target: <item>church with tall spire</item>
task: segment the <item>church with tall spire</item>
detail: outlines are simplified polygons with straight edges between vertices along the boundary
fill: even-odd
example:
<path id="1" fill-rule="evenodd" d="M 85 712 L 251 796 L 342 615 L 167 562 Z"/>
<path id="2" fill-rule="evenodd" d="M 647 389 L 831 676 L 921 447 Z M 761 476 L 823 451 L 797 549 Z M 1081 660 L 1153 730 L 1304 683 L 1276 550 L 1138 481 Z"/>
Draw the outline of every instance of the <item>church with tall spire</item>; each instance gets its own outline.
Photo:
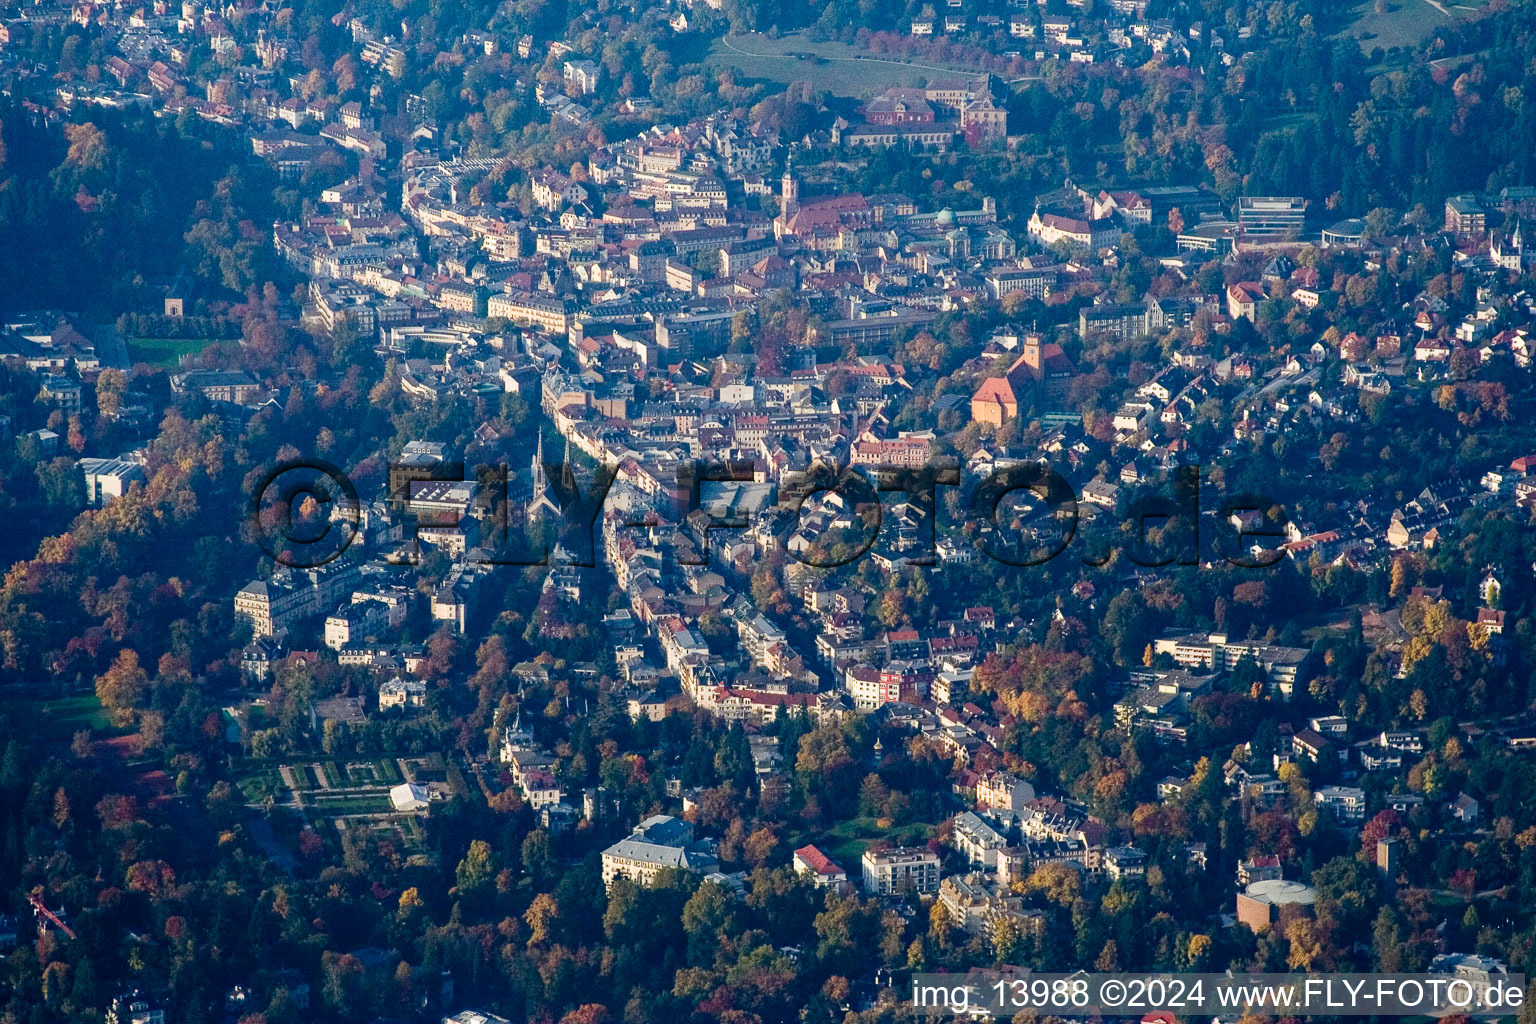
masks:
<path id="1" fill-rule="evenodd" d="M 557 518 L 561 512 L 559 503 L 549 483 L 545 468 L 543 440 L 543 433 L 540 429 L 535 456 L 532 460 L 531 475 L 532 484 L 530 499 L 527 508 L 527 514 L 530 519 L 538 518 L 547 515 Z M 566 458 L 570 458 L 569 441 Z"/>
<path id="2" fill-rule="evenodd" d="M 799 199 L 800 187 L 794 168 L 794 145 L 791 144 L 786 160 L 786 167 L 781 180 L 780 209 L 774 220 L 775 239 L 780 239 L 790 231 L 790 226 L 800 207 Z"/>
<path id="3" fill-rule="evenodd" d="M 799 201 L 799 183 L 794 170 L 794 150 L 792 144 L 786 158 L 786 167 L 781 184 L 781 213 L 786 218 L 790 217 L 798 209 Z"/>

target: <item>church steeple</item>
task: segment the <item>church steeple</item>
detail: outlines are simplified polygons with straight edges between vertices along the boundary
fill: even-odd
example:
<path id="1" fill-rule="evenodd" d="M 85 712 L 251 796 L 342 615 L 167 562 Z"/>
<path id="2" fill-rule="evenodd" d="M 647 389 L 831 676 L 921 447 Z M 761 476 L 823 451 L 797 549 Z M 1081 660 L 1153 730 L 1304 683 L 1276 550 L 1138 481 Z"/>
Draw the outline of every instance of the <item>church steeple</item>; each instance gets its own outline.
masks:
<path id="1" fill-rule="evenodd" d="M 545 470 L 542 429 L 540 428 L 536 451 L 532 465 L 532 482 L 531 495 L 527 509 L 528 517 L 533 518 L 548 514 L 558 517 L 560 513 L 559 503 L 552 494 Z"/>
<path id="2" fill-rule="evenodd" d="M 535 500 L 545 492 L 547 485 L 545 478 L 543 450 L 543 437 L 542 430 L 539 430 L 536 451 L 532 461 L 532 492 Z"/>
<path id="3" fill-rule="evenodd" d="M 781 212 L 786 218 L 795 212 L 798 207 L 799 185 L 794 173 L 793 162 L 794 145 L 791 145 L 786 161 L 786 169 L 781 182 Z"/>

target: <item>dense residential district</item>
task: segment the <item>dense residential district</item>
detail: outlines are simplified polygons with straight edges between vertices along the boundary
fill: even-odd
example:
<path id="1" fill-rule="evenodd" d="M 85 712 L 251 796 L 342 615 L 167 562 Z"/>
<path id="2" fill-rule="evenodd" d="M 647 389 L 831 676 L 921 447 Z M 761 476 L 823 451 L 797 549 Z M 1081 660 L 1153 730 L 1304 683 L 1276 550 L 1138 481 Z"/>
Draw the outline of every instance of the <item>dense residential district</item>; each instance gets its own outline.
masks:
<path id="1" fill-rule="evenodd" d="M 1202 0 L 558 2 L 25 0 L 0 4 L 0 689 L 0 1022 L 129 1024 L 894 1022 L 915 1019 L 907 978 L 924 970 L 1431 971 L 1481 981 L 1536 969 L 1536 433 L 1536 64 L 1536 6 Z M 266 501 L 289 472 L 311 482 Z"/>

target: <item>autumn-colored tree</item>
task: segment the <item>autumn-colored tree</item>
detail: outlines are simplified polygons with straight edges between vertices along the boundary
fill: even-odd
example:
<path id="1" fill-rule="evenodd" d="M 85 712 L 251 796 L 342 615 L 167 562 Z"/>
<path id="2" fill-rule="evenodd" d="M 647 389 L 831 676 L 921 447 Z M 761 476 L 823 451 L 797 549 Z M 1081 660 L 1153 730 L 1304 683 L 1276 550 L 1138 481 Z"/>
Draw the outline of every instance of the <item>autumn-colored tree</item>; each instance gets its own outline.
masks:
<path id="1" fill-rule="evenodd" d="M 155 895 L 173 886 L 175 882 L 175 874 L 171 866 L 161 860 L 136 862 L 129 867 L 125 875 L 125 886 L 128 890 Z"/>
<path id="2" fill-rule="evenodd" d="M 877 774 L 871 773 L 862 782 L 859 795 L 859 815 L 867 817 L 884 817 L 890 797 L 890 790 Z"/>
<path id="3" fill-rule="evenodd" d="M 110 418 L 116 417 L 121 407 L 122 396 L 127 392 L 128 381 L 126 373 L 121 369 L 109 368 L 100 371 L 96 383 L 96 393 L 98 409 L 101 414 Z"/>
<path id="4" fill-rule="evenodd" d="M 847 738 L 841 729 L 834 722 L 828 722 L 802 738 L 796 758 L 796 767 L 798 771 L 815 774 L 824 774 L 853 762 L 847 743 Z"/>
<path id="5" fill-rule="evenodd" d="M 1269 602 L 1269 589 L 1266 581 L 1245 581 L 1234 586 L 1232 594 L 1235 602 L 1261 610 Z"/>
<path id="6" fill-rule="evenodd" d="M 108 830 L 124 827 L 138 820 L 140 811 L 137 799 L 130 795 L 111 794 L 98 801 L 96 809 L 103 829 Z"/>
<path id="7" fill-rule="evenodd" d="M 1361 847 L 1360 854 L 1362 858 L 1374 859 L 1376 855 L 1376 846 L 1379 841 L 1397 836 L 1404 830 L 1401 815 L 1397 811 L 1389 808 L 1381 811 L 1365 824 L 1361 831 Z"/>
<path id="8" fill-rule="evenodd" d="M 1324 954 L 1322 939 L 1316 922 L 1308 918 L 1299 917 L 1291 921 L 1286 931 L 1286 936 L 1289 941 L 1289 948 L 1287 959 L 1288 966 L 1294 971 L 1307 971 L 1320 963 Z"/>
<path id="9" fill-rule="evenodd" d="M 68 166 L 84 171 L 104 169 L 110 155 L 110 148 L 105 135 L 95 124 L 87 123 L 66 125 L 64 130 L 69 143 L 65 161 Z"/>
<path id="10" fill-rule="evenodd" d="M 956 927 L 943 903 L 937 901 L 930 907 L 928 936 L 940 949 L 947 949 L 951 943 L 951 937 Z"/>
<path id="11" fill-rule="evenodd" d="M 457 658 L 459 650 L 459 642 L 456 636 L 445 627 L 434 633 L 427 643 L 429 657 L 426 663 L 426 669 L 429 674 L 435 676 L 446 675 L 452 668 Z"/>
<path id="12" fill-rule="evenodd" d="M 524 921 L 529 925 L 530 931 L 528 942 L 530 946 L 543 944 L 549 941 L 552 928 L 559 915 L 558 903 L 549 893 L 540 893 L 533 900 L 524 914 Z"/>
<path id="13" fill-rule="evenodd" d="M 130 648 L 123 648 L 113 663 L 96 681 L 96 693 L 98 698 L 111 715 L 116 724 L 125 725 L 132 721 L 134 711 L 140 704 L 148 685 L 148 675 L 140 666 L 137 653 Z"/>
<path id="14" fill-rule="evenodd" d="M 753 831 L 746 839 L 743 850 L 745 857 L 756 867 L 764 867 L 778 847 L 779 839 L 776 833 L 771 827 L 765 825 Z"/>
<path id="15" fill-rule="evenodd" d="M 1059 863 L 1048 863 L 1035 868 L 1024 884 L 1027 891 L 1043 895 L 1048 901 L 1067 908 L 1082 894 L 1082 877 L 1074 867 Z"/>
<path id="16" fill-rule="evenodd" d="M 1111 973 L 1122 970 L 1117 942 L 1113 939 L 1109 939 L 1104 945 L 1095 963 L 1095 971 Z"/>

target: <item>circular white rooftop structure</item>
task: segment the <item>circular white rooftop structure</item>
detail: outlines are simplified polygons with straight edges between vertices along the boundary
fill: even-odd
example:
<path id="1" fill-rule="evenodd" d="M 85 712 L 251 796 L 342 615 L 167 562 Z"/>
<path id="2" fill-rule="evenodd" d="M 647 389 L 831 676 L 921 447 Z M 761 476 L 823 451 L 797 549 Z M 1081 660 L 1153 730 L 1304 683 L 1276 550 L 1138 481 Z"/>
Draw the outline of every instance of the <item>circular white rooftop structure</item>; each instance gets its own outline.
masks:
<path id="1" fill-rule="evenodd" d="M 1251 883 L 1245 890 L 1245 895 L 1252 899 L 1275 906 L 1298 905 L 1313 905 L 1318 897 L 1316 890 L 1310 886 L 1298 881 L 1279 879 L 1270 879 Z"/>

